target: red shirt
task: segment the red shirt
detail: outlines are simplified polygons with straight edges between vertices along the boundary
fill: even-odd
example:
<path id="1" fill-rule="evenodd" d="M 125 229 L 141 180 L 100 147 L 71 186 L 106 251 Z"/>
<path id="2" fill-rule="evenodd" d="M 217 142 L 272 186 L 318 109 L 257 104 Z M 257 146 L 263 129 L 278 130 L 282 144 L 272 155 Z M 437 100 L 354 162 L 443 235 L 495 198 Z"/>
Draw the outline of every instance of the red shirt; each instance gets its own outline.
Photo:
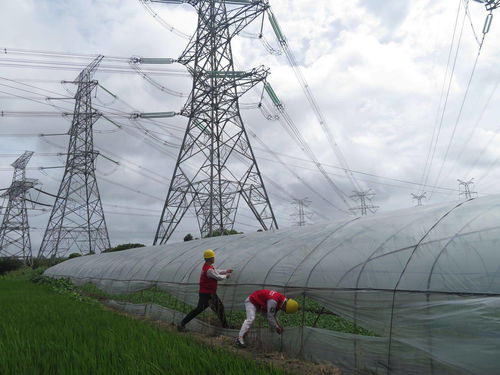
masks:
<path id="1" fill-rule="evenodd" d="M 267 311 L 267 301 L 271 299 L 277 301 L 278 310 L 282 306 L 287 297 L 273 290 L 262 289 L 254 292 L 249 296 L 249 300 L 257 307 L 262 310 Z"/>
<path id="2" fill-rule="evenodd" d="M 216 294 L 217 288 L 217 280 L 216 280 L 212 278 L 208 277 L 207 272 L 210 269 L 214 269 L 213 265 L 206 263 L 205 262 L 203 266 L 201 272 L 199 285 L 200 285 L 199 289 L 199 293 L 203 293 Z"/>

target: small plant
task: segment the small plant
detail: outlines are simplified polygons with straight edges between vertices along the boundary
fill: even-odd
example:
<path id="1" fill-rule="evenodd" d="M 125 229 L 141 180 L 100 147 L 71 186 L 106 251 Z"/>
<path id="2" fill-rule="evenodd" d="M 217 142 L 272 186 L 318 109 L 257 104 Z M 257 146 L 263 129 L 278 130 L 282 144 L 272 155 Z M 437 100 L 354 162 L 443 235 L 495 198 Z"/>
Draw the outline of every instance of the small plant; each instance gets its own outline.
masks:
<path id="1" fill-rule="evenodd" d="M 77 258 L 75 257 L 80 257 L 83 255 L 79 253 L 71 253 L 68 258 L 68 259 Z"/>

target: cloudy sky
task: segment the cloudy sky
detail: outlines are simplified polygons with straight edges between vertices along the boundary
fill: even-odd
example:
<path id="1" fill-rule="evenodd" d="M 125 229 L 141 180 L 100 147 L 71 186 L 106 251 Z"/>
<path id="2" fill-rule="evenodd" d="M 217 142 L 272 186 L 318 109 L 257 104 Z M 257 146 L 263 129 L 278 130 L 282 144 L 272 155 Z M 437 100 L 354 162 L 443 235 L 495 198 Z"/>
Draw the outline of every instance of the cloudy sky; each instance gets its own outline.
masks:
<path id="1" fill-rule="evenodd" d="M 273 0 L 270 4 L 325 119 L 360 188 L 374 192 L 373 203 L 382 212 L 416 206 L 410 194 L 426 192 L 425 205 L 460 199 L 457 179 L 474 180 L 473 190 L 482 196 L 495 193 L 500 178 L 497 139 L 500 93 L 496 91 L 500 78 L 500 26 L 494 17 L 475 65 L 487 13 L 482 4 L 465 0 L 313 0 L 293 1 Z M 11 163 L 26 150 L 36 151 L 27 170 L 28 177 L 40 179 L 44 191 L 56 194 L 63 172 L 63 164 L 69 136 L 39 136 L 39 134 L 67 133 L 72 119 L 59 114 L 72 111 L 73 101 L 48 99 L 73 97 L 75 86 L 61 81 L 70 81 L 99 53 L 106 57 L 95 77 L 115 98 L 99 87 L 94 100 L 95 107 L 122 125 L 121 129 L 101 118 L 95 126 L 95 147 L 102 155 L 121 163 L 117 165 L 102 157 L 97 164 L 98 181 L 112 245 L 127 242 L 152 243 L 187 120 L 181 117 L 150 122 L 127 119 L 131 112 L 179 111 L 187 98 L 158 89 L 163 86 L 180 93 L 189 94 L 191 80 L 182 64 L 142 68 L 169 71 L 161 74 L 151 71 L 147 80 L 134 72 L 126 60 L 133 56 L 178 58 L 188 41 L 182 35 L 194 33 L 197 16 L 190 5 L 148 4 L 157 15 L 153 17 L 139 0 L 24 0 L 0 2 L 0 109 L 5 115 L 0 118 L 0 188 L 9 186 L 12 176 Z M 347 208 L 309 157 L 287 133 L 281 121 L 268 121 L 254 105 L 259 101 L 262 85 L 241 98 L 244 125 L 259 138 L 250 138 L 280 227 L 294 225 L 292 198 L 310 198 L 309 223 L 315 223 L 347 216 L 332 206 Z M 291 118 L 329 176 L 349 196 L 355 187 L 349 182 L 284 54 L 271 54 L 261 41 L 250 36 L 259 32 L 260 22 L 256 22 L 232 42 L 236 69 L 245 70 L 264 64 L 272 71 L 268 78 Z M 50 212 L 38 209 L 30 212 L 33 248 L 37 252 Z M 234 227 L 242 232 L 258 230 L 257 222 L 243 207 Z M 197 224 L 191 212 L 171 238 L 178 242 L 187 233 L 197 234 Z M 280 47 L 267 20 L 264 26 L 264 38 L 273 49 Z M 266 148 L 273 150 L 295 173 L 291 173 Z M 33 195 L 38 201 L 51 205 L 51 197 Z"/>

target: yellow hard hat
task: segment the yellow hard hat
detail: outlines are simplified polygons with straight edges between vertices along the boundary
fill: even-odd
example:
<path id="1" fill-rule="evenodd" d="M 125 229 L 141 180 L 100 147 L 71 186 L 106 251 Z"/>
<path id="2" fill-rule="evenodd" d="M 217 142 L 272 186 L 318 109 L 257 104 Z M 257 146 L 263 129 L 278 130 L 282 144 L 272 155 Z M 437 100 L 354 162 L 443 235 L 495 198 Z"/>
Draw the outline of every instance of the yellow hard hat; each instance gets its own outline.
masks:
<path id="1" fill-rule="evenodd" d="M 298 311 L 299 306 L 298 302 L 292 299 L 287 299 L 285 307 L 285 312 L 288 314 L 292 314 Z"/>
<path id="2" fill-rule="evenodd" d="M 206 260 L 207 259 L 215 257 L 215 252 L 213 250 L 209 249 L 208 249 L 204 251 L 203 256 Z"/>

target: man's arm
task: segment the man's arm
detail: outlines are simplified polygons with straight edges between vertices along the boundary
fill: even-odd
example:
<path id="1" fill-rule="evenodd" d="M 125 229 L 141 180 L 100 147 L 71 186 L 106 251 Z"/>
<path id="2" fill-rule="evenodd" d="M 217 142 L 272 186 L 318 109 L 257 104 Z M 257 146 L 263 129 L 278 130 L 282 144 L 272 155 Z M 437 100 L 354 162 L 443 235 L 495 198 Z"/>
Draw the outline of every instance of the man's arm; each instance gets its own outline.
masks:
<path id="1" fill-rule="evenodd" d="M 207 276 L 211 278 L 219 281 L 224 280 L 228 278 L 228 275 L 222 274 L 219 272 L 214 268 L 211 268 L 207 270 Z"/>
<path id="2" fill-rule="evenodd" d="M 270 325 L 273 328 L 279 333 L 281 333 L 282 329 L 280 324 L 279 323 L 276 318 L 277 308 L 277 302 L 274 300 L 268 300 L 267 303 L 267 318 Z"/>

